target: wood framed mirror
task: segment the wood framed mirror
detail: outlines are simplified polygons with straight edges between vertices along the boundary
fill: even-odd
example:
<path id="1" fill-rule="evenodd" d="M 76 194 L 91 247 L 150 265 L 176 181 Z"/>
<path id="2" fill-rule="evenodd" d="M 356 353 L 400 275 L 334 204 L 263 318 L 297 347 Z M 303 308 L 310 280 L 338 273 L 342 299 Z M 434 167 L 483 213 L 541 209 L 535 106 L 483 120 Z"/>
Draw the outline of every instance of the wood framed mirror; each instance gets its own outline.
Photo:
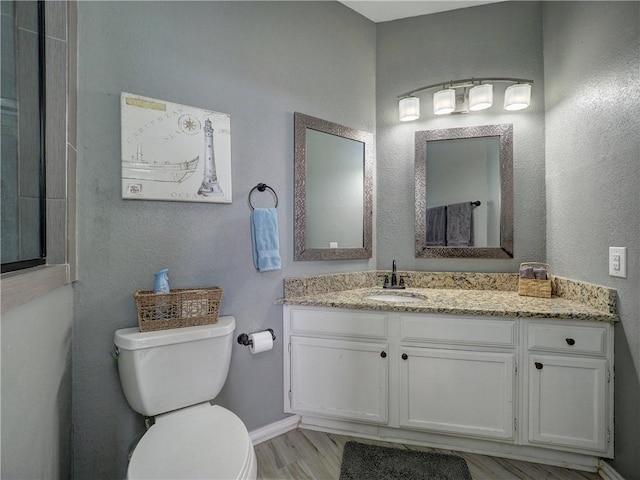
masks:
<path id="1" fill-rule="evenodd" d="M 343 260 L 372 258 L 373 156 L 373 134 L 295 112 L 294 117 L 294 260 Z"/>
<path id="2" fill-rule="evenodd" d="M 415 256 L 419 258 L 447 257 L 478 258 L 513 258 L 513 128 L 511 124 L 482 126 L 422 131 L 415 132 Z"/>

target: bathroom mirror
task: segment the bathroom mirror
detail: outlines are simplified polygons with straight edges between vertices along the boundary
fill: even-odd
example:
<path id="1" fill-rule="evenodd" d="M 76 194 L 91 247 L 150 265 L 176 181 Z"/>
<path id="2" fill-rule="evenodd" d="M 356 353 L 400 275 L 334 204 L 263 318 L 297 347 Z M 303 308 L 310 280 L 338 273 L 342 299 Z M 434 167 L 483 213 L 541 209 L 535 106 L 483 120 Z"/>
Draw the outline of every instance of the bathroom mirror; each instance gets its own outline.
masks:
<path id="1" fill-rule="evenodd" d="M 420 131 L 415 133 L 415 256 L 419 258 L 446 257 L 485 258 L 513 258 L 513 141 L 512 124 Z"/>
<path id="2" fill-rule="evenodd" d="M 372 221 L 373 155 L 372 134 L 295 112 L 294 120 L 294 260 L 331 260 L 372 258 Z"/>

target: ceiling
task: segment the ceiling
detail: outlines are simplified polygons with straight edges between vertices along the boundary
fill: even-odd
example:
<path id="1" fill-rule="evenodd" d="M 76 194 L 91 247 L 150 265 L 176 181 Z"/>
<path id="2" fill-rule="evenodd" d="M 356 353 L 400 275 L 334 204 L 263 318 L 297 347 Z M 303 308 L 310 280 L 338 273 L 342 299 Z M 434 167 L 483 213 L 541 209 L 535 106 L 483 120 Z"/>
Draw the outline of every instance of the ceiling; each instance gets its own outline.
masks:
<path id="1" fill-rule="evenodd" d="M 489 3 L 493 3 L 504 0 L 417 0 L 410 1 L 404 0 L 358 0 L 352 1 L 349 0 L 340 2 L 376 23 L 410 17 L 475 6 Z"/>

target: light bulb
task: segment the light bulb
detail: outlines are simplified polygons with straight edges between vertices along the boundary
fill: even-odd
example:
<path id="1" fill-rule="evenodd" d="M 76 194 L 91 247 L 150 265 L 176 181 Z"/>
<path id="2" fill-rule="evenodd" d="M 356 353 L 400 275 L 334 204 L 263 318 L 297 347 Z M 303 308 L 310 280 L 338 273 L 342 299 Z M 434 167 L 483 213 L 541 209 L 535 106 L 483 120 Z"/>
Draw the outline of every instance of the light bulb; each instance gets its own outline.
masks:
<path id="1" fill-rule="evenodd" d="M 420 103 L 418 98 L 414 96 L 402 98 L 399 102 L 399 119 L 404 122 L 416 120 L 420 117 Z"/>
<path id="2" fill-rule="evenodd" d="M 469 94 L 469 110 L 473 111 L 477 111 L 486 109 L 492 106 L 493 102 L 493 84 L 480 84 L 470 89 Z"/>
<path id="3" fill-rule="evenodd" d="M 434 114 L 438 115 L 449 114 L 455 111 L 456 101 L 456 94 L 455 89 L 446 89 L 435 92 L 433 96 L 433 108 Z"/>
<path id="4" fill-rule="evenodd" d="M 512 111 L 524 109 L 530 106 L 531 90 L 531 85 L 522 83 L 523 84 L 515 84 L 508 87 L 505 91 L 504 108 Z"/>

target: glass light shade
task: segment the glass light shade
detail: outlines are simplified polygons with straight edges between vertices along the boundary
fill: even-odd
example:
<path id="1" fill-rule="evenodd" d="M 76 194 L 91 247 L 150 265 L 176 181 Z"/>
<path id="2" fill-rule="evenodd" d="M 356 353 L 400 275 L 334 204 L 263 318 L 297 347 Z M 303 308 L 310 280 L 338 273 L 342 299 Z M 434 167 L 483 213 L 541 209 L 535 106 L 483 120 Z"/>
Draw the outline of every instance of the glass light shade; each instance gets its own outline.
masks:
<path id="1" fill-rule="evenodd" d="M 456 101 L 456 94 L 455 89 L 446 89 L 435 92 L 433 96 L 433 108 L 434 114 L 438 115 L 449 114 L 455 111 Z"/>
<path id="2" fill-rule="evenodd" d="M 493 84 L 482 84 L 474 87 L 470 89 L 469 94 L 469 109 L 472 111 L 477 111 L 486 109 L 492 106 L 493 102 Z"/>
<path id="3" fill-rule="evenodd" d="M 510 86 L 505 90 L 504 107 L 507 110 L 519 110 L 524 109 L 530 106 L 531 90 L 531 84 L 515 84 Z"/>
<path id="4" fill-rule="evenodd" d="M 402 122 L 417 120 L 420 116 L 420 103 L 418 97 L 408 97 L 402 98 L 399 102 L 399 118 Z"/>

